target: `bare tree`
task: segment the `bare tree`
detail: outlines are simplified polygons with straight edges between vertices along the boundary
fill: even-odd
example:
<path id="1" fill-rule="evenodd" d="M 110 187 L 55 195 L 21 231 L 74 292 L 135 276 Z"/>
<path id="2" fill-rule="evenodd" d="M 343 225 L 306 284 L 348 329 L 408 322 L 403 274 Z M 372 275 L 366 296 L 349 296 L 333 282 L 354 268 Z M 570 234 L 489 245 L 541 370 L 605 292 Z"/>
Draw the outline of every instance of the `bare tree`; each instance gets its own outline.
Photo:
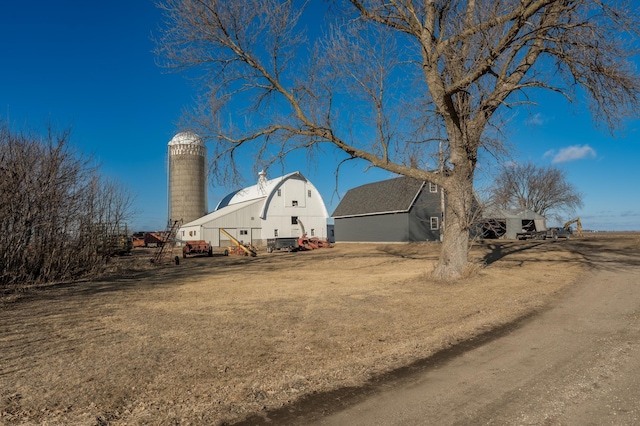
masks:
<path id="1" fill-rule="evenodd" d="M 638 34 L 636 11 L 622 1 L 604 4 L 596 0 L 427 0 L 337 0 L 328 3 L 325 17 L 304 8 L 320 3 L 268 0 L 162 0 L 159 5 L 164 11 L 167 23 L 156 45 L 164 66 L 176 69 L 194 69 L 201 78 L 202 101 L 188 124 L 214 143 L 214 173 L 237 173 L 236 157 L 251 156 L 258 168 L 270 165 L 296 150 L 337 150 L 337 170 L 344 160 L 357 159 L 390 172 L 436 183 L 447 191 L 446 225 L 440 259 L 433 275 L 439 279 L 456 279 L 467 266 L 474 179 L 479 153 L 499 146 L 501 118 L 514 107 L 528 101 L 527 94 L 533 90 L 553 91 L 590 106 L 595 118 L 614 128 L 637 110 L 640 82 L 629 60 Z M 440 143 L 447 158 L 447 173 L 439 173 L 431 160 Z"/>
<path id="2" fill-rule="evenodd" d="M 126 190 L 100 177 L 95 168 L 90 165 L 90 161 L 72 150 L 69 144 L 69 132 L 55 133 L 51 131 L 44 137 L 26 133 L 14 133 L 4 124 L 0 123 L 0 225 L 0 288 L 12 288 L 26 285 L 85 276 L 99 271 L 100 259 L 96 252 L 97 242 L 93 230 L 96 224 L 127 220 L 131 199 Z"/>
<path id="3" fill-rule="evenodd" d="M 526 208 L 544 216 L 552 216 L 560 221 L 562 213 L 573 215 L 578 208 L 582 206 L 582 197 L 575 187 L 568 182 L 563 171 L 553 166 L 540 167 L 530 163 L 503 166 L 501 171 L 496 177 L 490 191 L 492 204 L 500 208 Z"/>

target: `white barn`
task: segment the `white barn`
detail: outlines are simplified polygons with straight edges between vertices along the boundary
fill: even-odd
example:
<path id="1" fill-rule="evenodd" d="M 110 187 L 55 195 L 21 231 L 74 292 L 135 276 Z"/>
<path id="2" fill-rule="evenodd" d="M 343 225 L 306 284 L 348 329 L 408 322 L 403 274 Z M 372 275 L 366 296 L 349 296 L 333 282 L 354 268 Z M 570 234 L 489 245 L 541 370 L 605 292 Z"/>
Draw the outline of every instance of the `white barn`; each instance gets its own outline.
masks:
<path id="1" fill-rule="evenodd" d="M 265 172 L 261 172 L 257 184 L 234 192 L 223 198 L 214 211 L 205 216 L 185 224 L 178 230 L 177 239 L 182 241 L 195 240 L 204 240 L 216 247 L 230 246 L 230 240 L 219 230 L 222 228 L 236 239 L 245 243 L 250 242 L 255 246 L 266 246 L 267 239 L 299 237 L 304 231 L 307 235 L 324 239 L 328 237 L 327 222 L 329 216 L 321 196 L 313 184 L 299 172 L 294 172 L 278 178 L 267 180 Z"/>

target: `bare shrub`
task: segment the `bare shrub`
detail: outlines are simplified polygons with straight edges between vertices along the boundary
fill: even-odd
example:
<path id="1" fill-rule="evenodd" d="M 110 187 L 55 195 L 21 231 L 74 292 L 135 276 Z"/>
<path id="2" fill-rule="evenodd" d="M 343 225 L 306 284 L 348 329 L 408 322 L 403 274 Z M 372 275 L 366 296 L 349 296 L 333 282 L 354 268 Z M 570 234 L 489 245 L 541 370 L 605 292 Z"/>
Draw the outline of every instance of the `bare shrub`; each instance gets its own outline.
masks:
<path id="1" fill-rule="evenodd" d="M 0 122 L 0 196 L 3 201 L 0 205 L 0 288 L 5 291 L 28 285 L 87 276 L 97 271 L 102 262 L 95 250 L 100 238 L 94 231 L 96 224 L 107 223 L 125 218 L 131 203 L 130 197 L 116 185 L 103 179 L 91 165 L 89 160 L 75 152 L 69 144 L 70 135 L 68 131 L 56 133 L 50 129 L 44 137 L 22 132 L 14 132 L 6 125 Z"/>

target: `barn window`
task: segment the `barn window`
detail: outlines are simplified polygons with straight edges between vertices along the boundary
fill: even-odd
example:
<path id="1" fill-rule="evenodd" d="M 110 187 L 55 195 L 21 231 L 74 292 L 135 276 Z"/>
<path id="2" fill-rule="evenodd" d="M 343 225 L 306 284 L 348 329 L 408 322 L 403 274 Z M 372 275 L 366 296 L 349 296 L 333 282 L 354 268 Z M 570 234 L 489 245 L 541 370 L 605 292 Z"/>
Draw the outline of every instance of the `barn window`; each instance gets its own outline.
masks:
<path id="1" fill-rule="evenodd" d="M 292 200 L 292 205 L 293 207 L 297 207 L 298 205 L 298 201 L 294 200 Z"/>
<path id="2" fill-rule="evenodd" d="M 278 189 L 277 192 L 277 196 L 280 197 L 281 195 L 281 189 Z"/>
<path id="3" fill-rule="evenodd" d="M 311 229 L 310 235 L 313 236 L 315 236 L 315 229 Z"/>
<path id="4" fill-rule="evenodd" d="M 291 224 L 294 225 L 298 224 L 298 217 L 296 216 L 291 216 Z"/>
<path id="5" fill-rule="evenodd" d="M 431 217 L 430 220 L 430 228 L 431 230 L 435 230 L 439 229 L 439 218 L 437 217 Z"/>
<path id="6" fill-rule="evenodd" d="M 248 231 L 246 230 L 240 230 L 240 235 L 248 235 Z"/>
<path id="7" fill-rule="evenodd" d="M 274 237 L 278 237 L 278 230 L 276 229 L 274 229 Z"/>
<path id="8" fill-rule="evenodd" d="M 307 193 L 309 198 L 311 198 L 311 190 L 308 190 Z"/>
<path id="9" fill-rule="evenodd" d="M 431 193 L 437 193 L 438 191 L 438 186 L 435 184 L 430 182 L 429 185 L 429 189 Z"/>

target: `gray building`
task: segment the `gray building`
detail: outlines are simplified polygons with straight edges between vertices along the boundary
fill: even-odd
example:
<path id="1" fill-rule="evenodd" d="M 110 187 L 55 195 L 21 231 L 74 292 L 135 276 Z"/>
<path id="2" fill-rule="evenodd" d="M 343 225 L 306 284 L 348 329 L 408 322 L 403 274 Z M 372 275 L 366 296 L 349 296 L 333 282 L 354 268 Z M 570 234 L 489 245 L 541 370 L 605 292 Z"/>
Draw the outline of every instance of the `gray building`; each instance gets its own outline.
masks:
<path id="1" fill-rule="evenodd" d="M 483 238 L 490 239 L 516 239 L 518 233 L 527 232 L 546 231 L 546 221 L 545 217 L 530 210 L 525 208 L 517 209 L 504 209 L 494 208 L 483 212 L 483 219 L 481 225 L 481 234 Z"/>
<path id="2" fill-rule="evenodd" d="M 406 177 L 392 179 L 360 186 L 349 190 L 345 195 L 333 213 L 335 238 L 336 242 L 402 242 L 439 241 L 442 216 L 441 203 L 441 188 L 437 185 Z"/>

